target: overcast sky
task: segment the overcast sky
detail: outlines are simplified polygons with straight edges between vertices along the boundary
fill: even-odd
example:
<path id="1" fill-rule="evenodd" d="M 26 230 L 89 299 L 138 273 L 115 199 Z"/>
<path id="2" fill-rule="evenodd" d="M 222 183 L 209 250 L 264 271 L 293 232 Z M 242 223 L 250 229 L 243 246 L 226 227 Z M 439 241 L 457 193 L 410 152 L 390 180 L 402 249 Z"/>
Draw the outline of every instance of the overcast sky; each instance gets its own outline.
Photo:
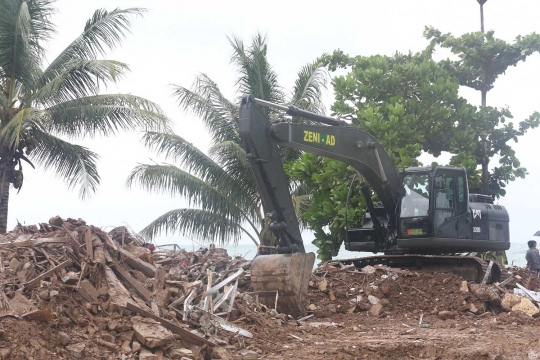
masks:
<path id="1" fill-rule="evenodd" d="M 169 117 L 175 121 L 177 133 L 206 151 L 208 147 L 208 135 L 198 119 L 179 110 L 171 93 L 170 84 L 190 86 L 198 73 L 207 73 L 231 99 L 235 93 L 234 82 L 236 73 L 229 63 L 231 52 L 226 36 L 236 35 L 248 43 L 257 30 L 266 33 L 269 39 L 269 58 L 283 87 L 290 89 L 301 66 L 323 53 L 339 48 L 350 55 L 392 54 L 396 51 L 420 51 L 428 43 L 421 37 L 425 26 L 431 26 L 456 35 L 479 30 L 479 8 L 476 0 L 421 0 L 401 1 L 383 0 L 288 1 L 276 0 L 267 2 L 241 1 L 91 0 L 61 0 L 56 3 L 58 11 L 54 18 L 59 33 L 48 45 L 50 61 L 83 30 L 86 21 L 97 8 L 147 7 L 148 11 L 143 18 L 135 19 L 132 31 L 120 49 L 109 53 L 109 58 L 128 63 L 132 71 L 118 86 L 109 88 L 106 92 L 123 92 L 141 96 L 160 104 Z M 152 156 L 139 142 L 140 134 L 133 133 L 112 139 L 89 139 L 79 142 L 100 155 L 99 172 L 102 178 L 98 191 L 90 200 L 79 201 L 77 189 L 68 191 L 62 181 L 42 171 L 26 168 L 24 185 L 19 195 L 12 192 L 8 228 L 12 228 L 17 220 L 30 224 L 46 221 L 55 215 L 85 219 L 88 223 L 102 227 L 126 224 L 138 231 L 162 213 L 185 205 L 180 198 L 172 199 L 167 195 L 152 195 L 137 189 L 126 189 L 125 181 L 131 169 L 139 163 L 148 162 Z M 540 129 L 532 130 L 514 146 L 521 162 L 530 172 L 526 180 L 518 180 L 507 187 L 507 196 L 500 203 L 506 206 L 510 214 L 512 242 L 525 242 L 540 228 L 540 172 L 539 151 Z M 517 122 L 540 110 L 540 56 L 536 54 L 501 77 L 487 97 L 489 106 L 509 106 Z M 540 4 L 537 0 L 489 0 L 485 6 L 485 28 L 496 30 L 496 36 L 511 42 L 517 35 L 525 35 L 539 30 Z M 480 95 L 465 88 L 461 93 L 473 104 L 479 104 Z M 176 235 L 159 241 L 176 242 L 181 238 Z M 331 104 L 334 92 L 330 89 L 326 101 Z"/>

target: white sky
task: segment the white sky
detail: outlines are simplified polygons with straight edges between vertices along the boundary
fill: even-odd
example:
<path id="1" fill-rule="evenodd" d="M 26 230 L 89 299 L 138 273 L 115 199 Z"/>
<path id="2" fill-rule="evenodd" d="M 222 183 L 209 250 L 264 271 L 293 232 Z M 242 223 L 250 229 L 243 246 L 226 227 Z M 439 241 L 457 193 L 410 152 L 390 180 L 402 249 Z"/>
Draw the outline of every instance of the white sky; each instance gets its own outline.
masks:
<path id="1" fill-rule="evenodd" d="M 191 85 L 198 72 L 206 73 L 221 86 L 222 92 L 231 98 L 234 94 L 235 71 L 229 63 L 231 51 L 226 36 L 237 35 L 247 43 L 257 31 L 267 33 L 269 40 L 269 58 L 283 86 L 290 89 L 301 66 L 323 53 L 339 48 L 352 55 L 369 55 L 422 50 L 428 42 L 421 37 L 425 25 L 432 25 L 444 32 L 451 32 L 456 35 L 479 30 L 479 9 L 476 0 L 433 1 L 429 0 L 395 1 L 336 0 L 332 2 L 275 0 L 270 2 L 242 1 L 91 0 L 60 0 L 55 18 L 58 34 L 48 45 L 51 59 L 70 43 L 82 30 L 86 21 L 97 8 L 147 7 L 149 11 L 144 17 L 135 20 L 132 31 L 120 49 L 109 53 L 109 58 L 129 63 L 132 71 L 117 87 L 108 88 L 108 92 L 124 92 L 144 97 L 158 103 L 175 122 L 177 133 L 206 151 L 208 144 L 207 133 L 199 120 L 179 110 L 171 94 L 170 84 Z M 77 189 L 68 191 L 61 180 L 40 170 L 25 169 L 25 183 L 19 195 L 12 191 L 8 228 L 13 228 L 17 220 L 29 224 L 47 221 L 51 216 L 82 218 L 91 224 L 104 227 L 126 223 L 138 231 L 162 213 L 185 205 L 180 198 L 171 199 L 169 195 L 151 195 L 138 189 L 126 189 L 125 181 L 132 168 L 138 163 L 148 162 L 152 156 L 140 143 L 138 133 L 110 139 L 88 139 L 81 143 L 100 155 L 99 172 L 102 178 L 98 191 L 90 200 L 79 201 Z M 509 185 L 506 197 L 501 202 L 510 212 L 512 242 L 526 242 L 540 227 L 539 217 L 540 191 L 540 168 L 538 146 L 540 129 L 530 132 L 514 147 L 523 166 L 528 168 L 530 175 Z M 488 106 L 509 106 L 517 122 L 527 117 L 535 110 L 540 110 L 540 56 L 536 54 L 498 80 L 488 96 Z M 539 30 L 540 3 L 535 0 L 489 0 L 485 6 L 485 30 L 494 29 L 498 37 L 511 41 L 518 35 L 525 35 Z M 479 104 L 480 94 L 465 88 L 462 94 L 474 104 Z M 177 235 L 161 238 L 160 242 L 176 242 L 181 239 Z M 331 88 L 328 94 L 328 105 L 333 101 Z M 313 240 L 306 235 L 305 242 Z"/>

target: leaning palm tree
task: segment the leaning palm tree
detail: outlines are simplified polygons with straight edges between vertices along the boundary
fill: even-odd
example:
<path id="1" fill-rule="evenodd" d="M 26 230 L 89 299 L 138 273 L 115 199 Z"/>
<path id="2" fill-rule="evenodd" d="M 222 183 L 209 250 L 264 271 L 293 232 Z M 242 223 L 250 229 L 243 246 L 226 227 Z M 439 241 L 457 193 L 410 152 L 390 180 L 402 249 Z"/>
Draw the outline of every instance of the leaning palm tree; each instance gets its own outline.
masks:
<path id="1" fill-rule="evenodd" d="M 324 112 L 322 90 L 326 85 L 326 72 L 315 63 L 304 66 L 300 70 L 292 92 L 288 94 L 279 86 L 276 74 L 268 63 L 266 38 L 259 34 L 255 36 L 250 46 L 246 47 L 240 39 L 228 39 L 233 49 L 231 60 L 238 70 L 237 88 L 239 96 L 231 102 L 224 96 L 214 81 L 204 74 L 198 75 L 191 89 L 180 86 L 174 86 L 174 94 L 178 99 L 181 108 L 192 112 L 202 120 L 211 137 L 211 146 L 208 153 L 203 152 L 181 136 L 156 132 L 147 132 L 143 139 L 144 144 L 158 154 L 164 156 L 176 164 L 141 164 L 134 169 L 127 180 L 128 187 L 137 184 L 150 191 L 164 192 L 185 197 L 189 203 L 189 207 L 172 210 L 160 216 L 143 229 L 141 234 L 150 239 L 161 233 L 178 232 L 204 241 L 235 242 L 244 234 L 251 238 L 255 244 L 269 242 L 272 238 L 266 230 L 266 221 L 255 179 L 241 144 L 238 127 L 239 109 L 238 105 L 241 94 L 250 93 L 258 98 L 284 105 L 292 105 L 315 112 Z M 298 212 L 305 208 L 309 197 L 298 184 L 291 184 L 291 190 L 295 196 L 294 203 Z M 290 151 L 282 151 L 284 161 L 294 160 L 300 154 Z M 270 117 L 278 116 L 269 109 L 264 109 Z"/>
<path id="2" fill-rule="evenodd" d="M 82 199 L 95 191 L 100 179 L 96 168 L 97 154 L 84 147 L 72 143 L 66 140 L 97 135 L 114 135 L 120 130 L 130 130 L 134 129 L 167 131 L 167 120 L 158 106 L 142 98 L 131 95 L 117 94 L 100 94 L 100 88 L 121 78 L 128 70 L 127 65 L 118 61 L 97 59 L 108 49 L 112 49 L 119 45 L 130 26 L 130 17 L 141 14 L 143 10 L 138 8 L 111 11 L 97 10 L 87 22 L 82 33 L 71 44 L 46 66 L 44 44 L 53 36 L 54 28 L 51 18 L 54 11 L 53 0 L 0 0 L 0 233 L 6 233 L 10 187 L 20 190 L 23 184 L 23 163 L 34 167 L 34 162 L 64 178 L 69 188 L 79 187 Z"/>

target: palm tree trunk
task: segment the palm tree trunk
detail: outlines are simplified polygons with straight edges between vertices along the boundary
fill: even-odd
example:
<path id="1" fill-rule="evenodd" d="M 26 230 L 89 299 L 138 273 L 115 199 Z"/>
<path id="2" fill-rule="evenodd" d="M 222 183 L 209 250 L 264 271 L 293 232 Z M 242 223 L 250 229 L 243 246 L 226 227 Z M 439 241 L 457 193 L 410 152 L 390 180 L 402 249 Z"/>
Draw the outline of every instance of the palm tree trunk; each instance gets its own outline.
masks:
<path id="1" fill-rule="evenodd" d="M 2 168 L 2 172 L 0 180 L 0 234 L 5 234 L 7 231 L 8 210 L 9 202 L 9 196 L 10 184 L 9 179 L 11 175 L 12 170 L 9 165 L 7 161 L 2 163 L 1 168 Z"/>

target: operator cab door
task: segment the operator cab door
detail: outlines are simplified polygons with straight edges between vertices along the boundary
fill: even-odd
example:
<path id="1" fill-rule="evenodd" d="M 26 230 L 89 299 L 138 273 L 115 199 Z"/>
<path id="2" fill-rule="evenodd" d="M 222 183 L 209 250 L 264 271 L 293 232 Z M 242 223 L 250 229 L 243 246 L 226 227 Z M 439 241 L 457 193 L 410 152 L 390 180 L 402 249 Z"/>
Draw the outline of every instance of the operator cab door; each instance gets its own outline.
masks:
<path id="1" fill-rule="evenodd" d="M 433 222 L 434 236 L 438 238 L 464 238 L 467 236 L 465 222 L 467 221 L 468 191 L 465 179 L 465 174 L 464 170 L 439 168 L 435 170 L 433 181 L 433 207 L 434 211 L 433 218 Z"/>

